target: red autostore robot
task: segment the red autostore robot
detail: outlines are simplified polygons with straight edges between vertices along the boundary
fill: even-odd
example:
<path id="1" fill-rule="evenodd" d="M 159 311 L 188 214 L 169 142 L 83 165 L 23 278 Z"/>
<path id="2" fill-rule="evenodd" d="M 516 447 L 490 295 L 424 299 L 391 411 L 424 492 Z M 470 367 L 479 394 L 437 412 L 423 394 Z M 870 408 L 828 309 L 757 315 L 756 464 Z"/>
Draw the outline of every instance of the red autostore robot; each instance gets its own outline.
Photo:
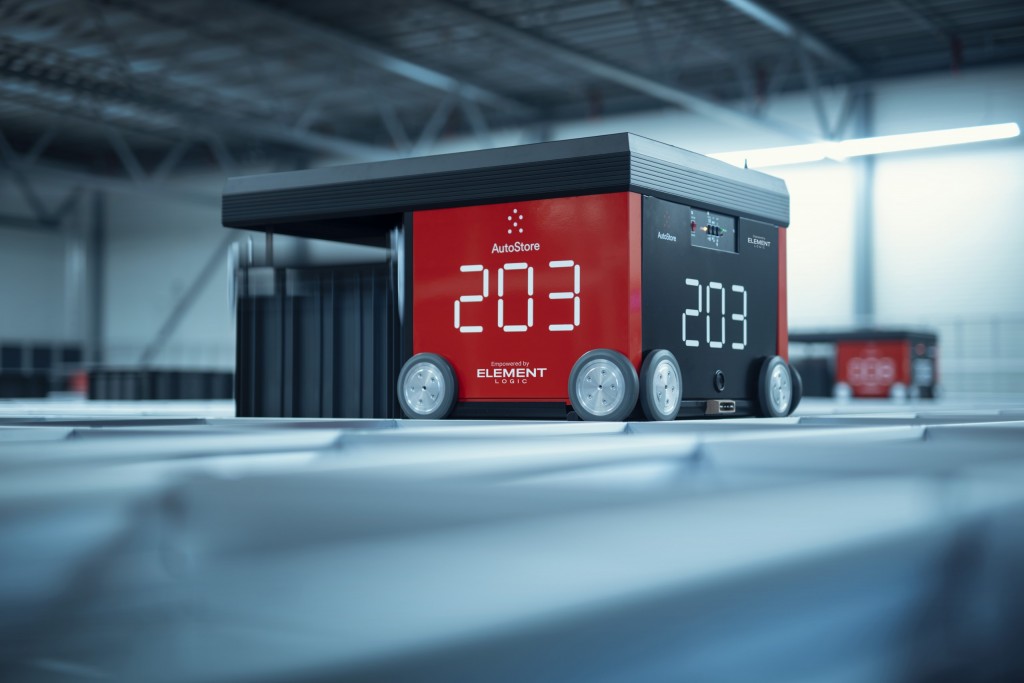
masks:
<path id="1" fill-rule="evenodd" d="M 628 134 L 232 180 L 225 195 L 225 224 L 342 240 L 388 230 L 396 269 L 397 319 L 402 331 L 402 364 L 395 383 L 395 401 L 409 418 L 479 417 L 508 418 L 577 416 L 585 420 L 670 419 L 688 416 L 783 416 L 792 412 L 800 398 L 800 380 L 787 363 L 786 248 L 789 196 L 782 180 Z"/>
<path id="2" fill-rule="evenodd" d="M 809 392 L 813 395 L 862 398 L 935 398 L 938 390 L 938 337 L 934 332 L 918 330 L 882 329 L 852 329 L 848 330 L 792 333 L 790 338 L 797 364 L 805 367 L 814 375 Z"/>

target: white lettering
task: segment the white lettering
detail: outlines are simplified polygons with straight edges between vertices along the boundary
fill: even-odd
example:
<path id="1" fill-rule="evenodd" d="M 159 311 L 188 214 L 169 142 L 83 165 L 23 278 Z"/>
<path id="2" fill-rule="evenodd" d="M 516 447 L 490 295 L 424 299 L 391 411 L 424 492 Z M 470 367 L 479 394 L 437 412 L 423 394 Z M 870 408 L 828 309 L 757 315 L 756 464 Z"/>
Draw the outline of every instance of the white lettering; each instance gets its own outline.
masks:
<path id="1" fill-rule="evenodd" d="M 477 378 L 484 379 L 516 379 L 543 378 L 547 368 L 529 368 L 517 367 L 515 368 L 478 368 L 476 372 Z"/>
<path id="2" fill-rule="evenodd" d="M 492 247 L 492 254 L 519 253 L 524 252 L 539 251 L 542 246 L 538 243 L 526 243 L 518 241 L 513 243 L 500 245 L 494 243 Z"/>

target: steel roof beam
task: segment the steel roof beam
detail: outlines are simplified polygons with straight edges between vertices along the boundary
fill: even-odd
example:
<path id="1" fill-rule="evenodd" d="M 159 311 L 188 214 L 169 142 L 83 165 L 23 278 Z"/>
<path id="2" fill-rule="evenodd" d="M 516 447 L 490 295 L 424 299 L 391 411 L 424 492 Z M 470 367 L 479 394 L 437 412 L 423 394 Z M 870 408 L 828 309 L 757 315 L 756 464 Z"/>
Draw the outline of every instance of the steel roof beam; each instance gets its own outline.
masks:
<path id="1" fill-rule="evenodd" d="M 117 177 L 70 169 L 63 165 L 52 163 L 15 161 L 7 165 L 26 175 L 37 176 L 45 180 L 51 186 L 56 183 L 63 185 L 71 184 L 90 188 L 176 200 L 197 205 L 219 207 L 221 202 L 220 193 L 206 193 L 172 183 L 152 181 L 136 182 L 124 176 Z"/>
<path id="2" fill-rule="evenodd" d="M 795 42 L 807 50 L 839 66 L 852 75 L 859 76 L 863 74 L 863 68 L 835 47 L 755 0 L 721 0 L 725 3 L 776 33 Z"/>
<path id="3" fill-rule="evenodd" d="M 953 39 L 953 34 L 921 6 L 909 0 L 889 0 L 891 4 L 905 13 L 922 27 L 948 42 Z"/>
<path id="4" fill-rule="evenodd" d="M 351 54 L 377 67 L 433 89 L 448 93 L 453 93 L 464 99 L 488 106 L 510 110 L 527 115 L 537 114 L 534 108 L 512 98 L 435 69 L 426 67 L 399 56 L 365 39 L 334 27 L 325 28 L 290 12 L 280 10 L 258 3 L 244 2 L 247 13 L 259 14 L 284 30 L 304 37 L 319 44 Z"/>
<path id="5" fill-rule="evenodd" d="M 531 48 L 544 57 L 554 59 L 591 75 L 620 85 L 658 100 L 685 108 L 698 114 L 737 125 L 780 133 L 790 138 L 803 141 L 816 139 L 811 133 L 784 123 L 753 115 L 722 104 L 689 90 L 653 79 L 626 68 L 610 63 L 531 32 L 514 26 L 465 6 L 444 0 L 435 0 L 436 4 L 495 35 L 512 42 Z"/>
<path id="6" fill-rule="evenodd" d="M 121 102 L 168 114 L 182 130 L 194 130 L 195 126 L 254 137 L 258 139 L 301 148 L 322 154 L 327 153 L 364 160 L 377 160 L 393 158 L 397 155 L 393 150 L 339 137 L 296 128 L 283 124 L 246 117 L 214 115 L 200 104 L 186 104 L 155 87 L 155 80 L 147 85 L 144 92 L 134 88 L 130 89 L 101 77 L 95 79 L 97 84 L 116 86 L 121 89 L 106 97 L 97 117 L 109 124 L 118 125 L 110 116 L 111 106 Z M 32 69 L 14 69 L 12 65 L 18 56 L 25 58 L 49 56 L 59 59 L 50 67 L 50 71 L 58 70 L 61 61 L 73 64 L 68 53 L 51 48 L 29 47 L 9 39 L 0 40 L 0 54 L 12 57 L 0 64 L 0 93 L 7 89 L 7 79 L 28 83 L 37 90 L 74 92 L 50 80 L 45 73 L 34 74 Z M 75 115 L 79 112 L 73 107 L 64 108 L 42 107 L 29 101 L 29 106 Z M 63 70 L 59 73 L 85 73 L 84 64 L 77 62 L 78 71 Z M 108 62 L 92 61 L 93 70 L 110 66 Z"/>

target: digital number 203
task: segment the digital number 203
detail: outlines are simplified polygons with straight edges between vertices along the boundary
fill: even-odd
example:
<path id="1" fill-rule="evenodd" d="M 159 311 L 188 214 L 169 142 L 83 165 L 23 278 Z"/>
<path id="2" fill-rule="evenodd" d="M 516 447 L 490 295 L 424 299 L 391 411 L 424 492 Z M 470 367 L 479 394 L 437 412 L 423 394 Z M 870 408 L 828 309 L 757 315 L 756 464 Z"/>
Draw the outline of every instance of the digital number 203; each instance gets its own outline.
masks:
<path id="1" fill-rule="evenodd" d="M 696 295 L 696 308 L 685 308 L 682 317 L 682 340 L 687 347 L 699 347 L 701 343 L 699 339 L 702 326 L 704 332 L 704 342 L 711 348 L 725 348 L 728 342 L 726 338 L 727 296 L 725 284 L 718 282 L 710 282 L 704 287 L 697 279 L 687 278 L 685 282 L 686 287 L 694 287 Z M 739 307 L 741 312 L 732 313 L 729 319 L 742 324 L 741 341 L 731 341 L 730 348 L 734 350 L 744 350 L 748 340 L 748 293 L 744 286 L 732 285 L 730 289 L 734 303 L 732 311 Z M 711 312 L 715 305 L 715 299 L 718 299 L 716 316 Z M 700 326 L 699 318 L 704 316 L 704 325 Z M 691 326 L 688 332 L 688 319 L 695 319 L 691 321 Z"/>
<path id="2" fill-rule="evenodd" d="M 496 326 L 507 333 L 525 332 L 534 326 L 534 267 L 525 262 L 504 263 L 498 270 L 496 278 L 497 300 Z M 548 261 L 548 269 L 565 269 L 567 277 L 571 272 L 572 290 L 547 292 L 546 300 L 553 301 L 564 300 L 565 315 L 564 322 L 548 324 L 548 330 L 554 332 L 570 332 L 580 326 L 580 304 L 581 272 L 580 265 L 571 260 Z M 462 323 L 465 304 L 483 303 L 490 295 L 490 270 L 481 264 L 460 265 L 460 271 L 464 273 L 481 272 L 481 288 L 479 294 L 463 295 L 454 300 L 453 326 L 461 333 L 483 333 L 484 325 L 466 325 Z M 506 310 L 506 293 L 513 288 L 521 288 L 525 285 L 527 297 L 525 309 L 511 310 L 511 306 Z"/>

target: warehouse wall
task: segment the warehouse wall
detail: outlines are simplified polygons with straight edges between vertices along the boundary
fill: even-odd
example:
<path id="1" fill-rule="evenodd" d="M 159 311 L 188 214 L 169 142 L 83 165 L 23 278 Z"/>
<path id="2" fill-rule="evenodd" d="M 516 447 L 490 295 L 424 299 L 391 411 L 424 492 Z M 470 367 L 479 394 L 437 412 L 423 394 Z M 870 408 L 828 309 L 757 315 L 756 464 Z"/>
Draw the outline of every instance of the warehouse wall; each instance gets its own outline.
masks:
<path id="1" fill-rule="evenodd" d="M 875 187 L 877 306 L 880 319 L 894 321 L 910 317 L 923 318 L 962 316 L 1024 315 L 1024 299 L 1019 295 L 1024 283 L 1019 257 L 1024 251 L 1024 230 L 1018 229 L 1018 218 L 1024 215 L 1024 194 L 1019 183 L 1024 174 L 1024 142 L 1019 138 L 1007 141 L 883 156 L 878 159 Z M 935 77 L 899 84 L 885 84 L 879 87 L 877 122 L 879 134 L 1010 121 L 1024 122 L 1024 70 L 1016 69 L 973 75 Z"/>
<path id="2" fill-rule="evenodd" d="M 115 365 L 135 365 L 207 264 L 212 263 L 211 273 L 152 362 L 157 366 L 170 367 L 234 368 L 234 318 L 229 292 L 229 264 L 225 241 L 233 238 L 242 246 L 252 237 L 256 262 L 263 263 L 264 235 L 224 229 L 221 223 L 219 196 L 224 181 L 220 177 L 190 178 L 187 186 L 210 196 L 211 201 L 200 203 L 148 195 L 107 193 L 106 220 L 104 298 L 104 362 Z M 307 263 L 341 263 L 383 257 L 383 250 L 347 245 L 301 244 L 302 249 L 292 249 L 298 240 L 277 237 L 275 241 L 275 263 L 286 264 L 298 258 Z"/>
<path id="3" fill-rule="evenodd" d="M 1024 276 L 1020 264 L 1024 246 L 1024 232 L 1019 225 L 1024 209 L 1020 180 L 1024 175 L 1024 142 L 1020 139 L 879 157 L 875 178 L 876 298 L 878 321 L 888 324 L 927 324 L 937 329 L 942 340 L 943 383 L 952 390 L 1004 393 L 1024 392 Z M 913 125 L 930 128 L 1012 121 L 1024 124 L 1024 69 L 1002 69 L 975 75 L 932 77 L 899 84 L 885 84 L 879 87 L 878 122 L 880 134 L 906 132 Z"/>
<path id="4" fill-rule="evenodd" d="M 151 343 L 177 303 L 225 238 L 227 232 L 221 227 L 219 205 L 214 198 L 207 206 L 148 195 L 108 193 L 106 204 L 106 234 L 104 276 L 104 358 L 108 364 L 136 364 L 145 347 Z M 228 299 L 226 256 L 222 254 L 216 258 L 223 261 L 186 311 L 179 326 L 155 361 L 162 366 L 233 368 L 234 341 Z"/>
<path id="5" fill-rule="evenodd" d="M 0 176 L 0 292 L 0 340 L 58 342 L 73 339 L 81 332 L 75 326 L 74 303 L 66 298 L 66 274 L 76 246 L 68 235 L 78 228 L 79 215 L 70 215 L 63 229 L 11 225 L 2 216 L 30 217 L 31 211 L 10 181 L 11 175 Z M 48 208 L 55 205 L 62 196 L 58 193 L 42 190 L 41 198 Z"/>
<path id="6" fill-rule="evenodd" d="M 65 248 L 62 234 L 5 228 L 0 224 L 0 271 L 3 275 L 4 286 L 0 288 L 0 339 L 30 339 L 44 341 L 58 341 L 65 339 L 64 308 L 64 268 Z"/>

